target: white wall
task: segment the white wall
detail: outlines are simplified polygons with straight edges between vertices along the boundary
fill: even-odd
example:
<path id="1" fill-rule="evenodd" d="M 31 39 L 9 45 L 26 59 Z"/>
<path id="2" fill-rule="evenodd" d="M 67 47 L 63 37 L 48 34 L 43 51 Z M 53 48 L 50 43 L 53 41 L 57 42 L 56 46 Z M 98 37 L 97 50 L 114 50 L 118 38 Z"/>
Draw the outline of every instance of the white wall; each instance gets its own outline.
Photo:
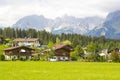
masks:
<path id="1" fill-rule="evenodd" d="M 65 60 L 69 60 L 69 58 L 67 57 L 62 56 L 61 55 L 60 60 L 65 61 Z"/>
<path id="2" fill-rule="evenodd" d="M 10 60 L 14 58 L 14 59 L 18 59 L 18 56 L 16 55 L 9 56 L 7 55 L 3 55 L 5 56 L 5 60 Z M 29 59 L 33 58 L 31 56 L 25 57 L 27 56 L 19 56 L 25 59 L 27 58 Z"/>
<path id="3" fill-rule="evenodd" d="M 30 46 L 34 44 L 37 46 L 41 46 L 40 45 L 39 41 L 34 41 L 36 42 L 18 42 L 18 45 L 21 46 L 21 45 Z"/>

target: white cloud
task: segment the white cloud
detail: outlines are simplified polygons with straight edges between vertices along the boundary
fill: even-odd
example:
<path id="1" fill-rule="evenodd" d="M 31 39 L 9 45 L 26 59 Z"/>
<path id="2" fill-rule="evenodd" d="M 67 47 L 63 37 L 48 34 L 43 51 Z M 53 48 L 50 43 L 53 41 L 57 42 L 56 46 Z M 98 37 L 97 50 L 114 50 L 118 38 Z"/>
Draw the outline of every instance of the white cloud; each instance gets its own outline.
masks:
<path id="1" fill-rule="evenodd" d="M 112 12 L 113 11 L 120 10 L 120 0 L 105 0 L 103 1 L 98 4 L 94 5 L 95 6 L 100 10 L 107 12 Z"/>
<path id="2" fill-rule="evenodd" d="M 117 10 L 120 8 L 119 4 L 120 2 L 119 0 L 0 0 L 0 24 L 7 25 L 7 26 L 11 25 L 10 26 L 16 22 L 16 21 L 25 16 L 35 14 L 39 15 L 43 15 L 48 18 L 53 18 L 64 15 L 65 14 L 66 14 L 78 17 L 94 16 L 98 16 L 105 17 L 108 13 L 112 11 Z"/>

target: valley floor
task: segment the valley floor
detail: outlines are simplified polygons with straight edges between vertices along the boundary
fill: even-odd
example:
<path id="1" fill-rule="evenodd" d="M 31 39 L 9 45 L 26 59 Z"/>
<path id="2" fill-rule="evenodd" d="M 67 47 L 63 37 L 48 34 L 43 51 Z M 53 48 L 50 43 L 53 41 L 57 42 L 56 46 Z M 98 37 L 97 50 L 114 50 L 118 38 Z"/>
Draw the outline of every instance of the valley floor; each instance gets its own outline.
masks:
<path id="1" fill-rule="evenodd" d="M 39 62 L 29 61 L 24 61 L 26 62 L 18 61 L 7 61 L 3 62 L 0 62 L 0 80 L 120 80 L 120 63 L 106 63 L 88 62 L 43 62 L 37 61 Z"/>

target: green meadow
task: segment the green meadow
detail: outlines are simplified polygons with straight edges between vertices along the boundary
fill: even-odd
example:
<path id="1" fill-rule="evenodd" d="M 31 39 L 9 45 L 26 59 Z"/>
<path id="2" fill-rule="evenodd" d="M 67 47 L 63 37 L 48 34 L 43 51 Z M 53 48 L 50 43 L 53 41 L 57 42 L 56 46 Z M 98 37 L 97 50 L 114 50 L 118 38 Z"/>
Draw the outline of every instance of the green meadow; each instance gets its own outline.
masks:
<path id="1" fill-rule="evenodd" d="M 44 62 L 40 61 L 36 62 L 32 61 L 24 61 L 26 62 L 18 61 L 3 61 L 5 62 L 0 62 L 0 80 L 120 80 L 120 63 L 106 63 L 90 62 Z"/>

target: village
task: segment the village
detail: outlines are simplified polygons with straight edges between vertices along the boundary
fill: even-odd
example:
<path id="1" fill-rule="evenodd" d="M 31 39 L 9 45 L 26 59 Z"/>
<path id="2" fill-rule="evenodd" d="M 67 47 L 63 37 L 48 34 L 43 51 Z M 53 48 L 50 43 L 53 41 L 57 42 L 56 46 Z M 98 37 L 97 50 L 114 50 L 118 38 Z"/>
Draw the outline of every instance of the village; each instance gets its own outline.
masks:
<path id="1" fill-rule="evenodd" d="M 120 80 L 120 0 L 0 0 L 0 80 Z"/>
<path id="2" fill-rule="evenodd" d="M 13 61 L 20 60 L 24 61 L 29 60 L 40 61 L 38 60 L 45 61 L 87 61 L 92 62 L 90 61 L 95 62 L 97 61 L 104 62 L 108 61 L 106 62 L 112 62 L 112 59 L 116 59 L 119 58 L 120 50 L 119 48 L 115 48 L 114 50 L 103 49 L 99 51 L 96 51 L 96 50 L 93 52 L 88 51 L 86 47 L 83 48 L 78 46 L 79 47 L 75 48 L 71 45 L 69 41 L 65 43 L 59 43 L 52 45 L 51 43 L 49 48 L 48 45 L 50 44 L 46 45 L 41 45 L 39 38 L 17 38 L 15 39 L 14 39 L 11 47 L 6 48 L 3 50 L 4 60 L 9 60 L 7 61 L 11 60 Z M 116 56 L 117 54 L 118 56 L 118 57 Z M 115 57 L 114 55 L 115 53 Z"/>

